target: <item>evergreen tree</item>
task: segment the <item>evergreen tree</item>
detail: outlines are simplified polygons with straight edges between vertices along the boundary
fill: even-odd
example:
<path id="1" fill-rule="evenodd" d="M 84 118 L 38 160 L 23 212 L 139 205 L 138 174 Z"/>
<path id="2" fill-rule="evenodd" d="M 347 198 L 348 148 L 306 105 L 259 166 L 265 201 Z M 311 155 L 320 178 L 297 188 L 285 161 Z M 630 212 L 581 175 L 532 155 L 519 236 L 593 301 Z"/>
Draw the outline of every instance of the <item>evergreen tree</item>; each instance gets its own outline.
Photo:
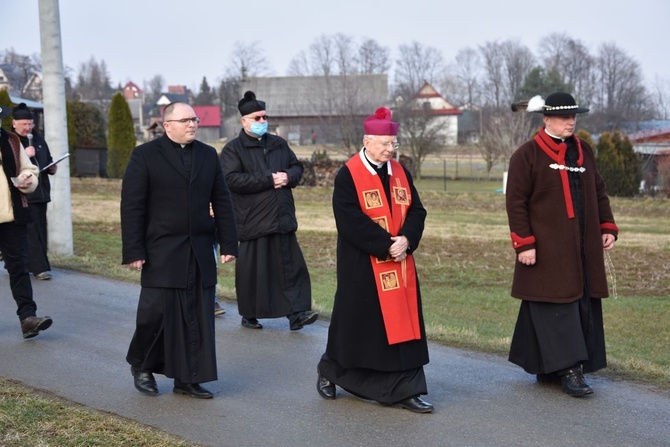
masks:
<path id="1" fill-rule="evenodd" d="M 633 150 L 632 145 L 626 136 L 622 138 L 622 133 L 618 131 L 613 133 L 606 132 L 602 134 L 597 145 L 597 159 L 598 169 L 607 186 L 608 194 L 614 196 L 631 197 L 638 193 L 640 182 L 642 179 L 642 171 L 640 163 Z"/>
<path id="2" fill-rule="evenodd" d="M 130 158 L 131 153 L 136 145 L 133 118 L 128 104 L 122 93 L 116 93 L 113 97 L 109 113 L 108 126 L 108 155 L 107 172 L 109 177 L 114 178 L 122 178 Z"/>
<path id="3" fill-rule="evenodd" d="M 193 105 L 214 105 L 216 99 L 216 95 L 214 90 L 210 87 L 207 81 L 206 77 L 203 77 L 199 93 L 193 101 Z"/>
<path id="4" fill-rule="evenodd" d="M 71 175 L 76 174 L 76 148 L 102 148 L 106 147 L 105 124 L 102 114 L 94 104 L 77 101 L 69 101 L 66 105 L 68 134 L 68 142 L 70 157 L 70 163 Z"/>
<path id="5" fill-rule="evenodd" d="M 552 68 L 548 71 L 541 67 L 534 67 L 528 74 L 524 80 L 522 87 L 518 90 L 516 100 L 527 100 L 536 95 L 540 95 L 544 98 L 550 94 L 557 91 L 570 92 L 573 88 L 564 82 L 561 75 L 557 70 Z"/>
<path id="6" fill-rule="evenodd" d="M 0 108 L 7 109 L 11 110 L 13 107 L 8 93 L 6 89 L 0 89 Z M 7 130 L 11 129 L 12 120 L 13 120 L 12 116 L 7 116 L 9 117 L 4 118 L 1 123 L 1 127 Z"/>

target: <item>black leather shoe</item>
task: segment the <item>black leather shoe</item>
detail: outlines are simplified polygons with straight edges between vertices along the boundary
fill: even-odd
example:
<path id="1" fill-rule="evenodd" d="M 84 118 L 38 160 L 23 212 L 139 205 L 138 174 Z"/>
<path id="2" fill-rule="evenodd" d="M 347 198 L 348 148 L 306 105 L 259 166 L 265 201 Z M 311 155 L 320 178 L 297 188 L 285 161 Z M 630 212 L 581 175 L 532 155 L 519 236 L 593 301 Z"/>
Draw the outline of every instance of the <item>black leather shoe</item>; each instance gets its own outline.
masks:
<path id="1" fill-rule="evenodd" d="M 434 409 L 433 405 L 427 402 L 422 400 L 419 396 L 415 396 L 402 400 L 392 405 L 395 407 L 402 408 L 417 413 L 431 413 Z"/>
<path id="2" fill-rule="evenodd" d="M 554 373 L 542 373 L 536 375 L 536 379 L 538 383 L 557 384 L 561 382 L 561 377 Z"/>
<path id="3" fill-rule="evenodd" d="M 200 399 L 208 399 L 213 397 L 213 393 L 212 393 L 204 388 L 199 384 L 195 383 L 191 384 L 185 384 L 175 381 L 173 391 L 173 393 L 177 394 L 188 395 L 188 396 Z"/>
<path id="4" fill-rule="evenodd" d="M 262 324 L 255 318 L 250 318 L 242 317 L 242 319 L 241 323 L 244 327 L 252 329 L 262 329 Z"/>
<path id="5" fill-rule="evenodd" d="M 154 377 L 151 372 L 145 372 L 139 371 L 135 368 L 131 366 L 131 373 L 134 378 L 134 385 L 137 390 L 142 393 L 148 395 L 158 395 L 158 388 Z"/>
<path id="6" fill-rule="evenodd" d="M 570 369 L 561 379 L 561 387 L 563 392 L 573 397 L 580 397 L 593 394 L 593 389 L 585 383 L 584 377 L 580 369 Z"/>
<path id="7" fill-rule="evenodd" d="M 38 335 L 40 331 L 45 330 L 52 325 L 52 321 L 51 317 L 46 316 L 44 317 L 30 316 L 21 321 L 21 327 L 24 340 L 25 339 L 33 338 Z"/>
<path id="8" fill-rule="evenodd" d="M 319 372 L 316 385 L 319 395 L 325 399 L 333 400 L 336 399 L 336 386 L 331 382 L 327 379 L 322 376 Z"/>
<path id="9" fill-rule="evenodd" d="M 305 325 L 309 325 L 318 320 L 319 314 L 315 312 L 303 312 L 294 322 L 290 324 L 290 330 L 293 331 L 301 330 Z"/>

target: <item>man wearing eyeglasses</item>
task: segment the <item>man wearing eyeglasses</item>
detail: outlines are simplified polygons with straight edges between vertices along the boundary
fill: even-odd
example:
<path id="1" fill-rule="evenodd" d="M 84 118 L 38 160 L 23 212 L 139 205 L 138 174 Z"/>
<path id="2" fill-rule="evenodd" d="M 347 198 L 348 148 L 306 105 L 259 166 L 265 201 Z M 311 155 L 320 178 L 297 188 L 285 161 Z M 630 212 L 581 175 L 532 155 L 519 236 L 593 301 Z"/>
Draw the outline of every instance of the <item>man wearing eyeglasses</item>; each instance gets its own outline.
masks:
<path id="1" fill-rule="evenodd" d="M 434 407 L 419 397 L 428 392 L 423 367 L 429 360 L 421 303 L 421 296 L 413 255 L 422 236 L 426 214 L 408 171 L 393 158 L 398 147 L 397 136 L 399 124 L 391 121 L 391 111 L 382 107 L 364 121 L 364 147 L 341 168 L 336 177 L 333 194 L 333 208 L 338 235 L 337 248 L 337 285 L 326 350 L 318 365 L 317 391 L 325 399 L 336 399 L 336 385 L 359 397 L 419 413 L 431 413 Z"/>
<path id="2" fill-rule="evenodd" d="M 40 171 L 39 178 L 39 184 L 34 192 L 27 196 L 32 221 L 28 225 L 28 269 L 39 280 L 48 280 L 52 279 L 51 269 L 48 257 L 47 220 L 47 205 L 51 200 L 49 175 L 55 175 L 57 168 L 56 164 L 42 172 L 41 169 L 54 161 L 44 137 L 33 131 L 34 125 L 34 118 L 32 112 L 25 103 L 20 103 L 13 111 L 12 131 L 17 135 L 31 162 L 37 166 Z"/>
<path id="3" fill-rule="evenodd" d="M 0 198 L 0 251 L 3 255 L 5 267 L 9 275 L 11 292 L 17 306 L 16 314 L 19 318 L 24 339 L 32 338 L 51 326 L 53 322 L 49 316 L 41 317 L 36 316 L 37 307 L 33 297 L 33 291 L 27 265 L 27 224 L 31 219 L 25 195 L 34 191 L 38 185 L 38 168 L 31 163 L 16 134 L 7 132 L 0 127 Z M 12 110 L 6 107 L 0 107 L 0 120 L 12 115 Z"/>
<path id="4" fill-rule="evenodd" d="M 232 194 L 239 239 L 239 255 L 236 265 L 236 294 L 242 326 L 252 329 L 263 329 L 258 318 L 270 318 L 287 317 L 291 331 L 300 330 L 318 319 L 318 314 L 311 311 L 311 285 L 308 270 L 296 236 L 297 224 L 292 188 L 297 186 L 303 172 L 303 166 L 284 139 L 267 133 L 268 121 L 265 102 L 257 100 L 254 92 L 247 91 L 238 103 L 242 127 L 238 137 L 226 144 L 221 153 L 221 161 L 226 180 Z"/>
<path id="5" fill-rule="evenodd" d="M 136 320 L 136 328 L 126 358 L 130 365 L 136 389 L 146 395 L 158 395 L 158 388 L 153 374 L 158 373 L 174 379 L 173 393 L 204 399 L 213 397 L 212 393 L 199 384 L 217 380 L 214 322 L 214 295 L 217 278 L 215 260 L 212 255 L 212 248 L 217 234 L 222 263 L 233 261 L 237 254 L 237 237 L 231 200 L 215 149 L 195 139 L 199 119 L 189 105 L 177 102 L 167 105 L 163 111 L 165 134 L 160 138 L 136 147 L 132 154 L 123 179 L 121 198 L 121 218 L 123 249 L 123 263 L 141 272 L 141 289 Z"/>

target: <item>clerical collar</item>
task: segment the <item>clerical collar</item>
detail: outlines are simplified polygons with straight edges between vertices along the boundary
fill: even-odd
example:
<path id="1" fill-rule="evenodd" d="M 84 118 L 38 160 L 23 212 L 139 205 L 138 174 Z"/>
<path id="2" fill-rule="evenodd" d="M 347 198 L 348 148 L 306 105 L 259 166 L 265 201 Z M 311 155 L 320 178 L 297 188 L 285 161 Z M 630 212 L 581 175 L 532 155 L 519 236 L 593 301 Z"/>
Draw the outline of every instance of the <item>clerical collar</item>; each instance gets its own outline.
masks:
<path id="1" fill-rule="evenodd" d="M 552 138 L 556 140 L 561 140 L 559 141 L 563 142 L 566 140 L 563 138 L 561 138 L 553 135 L 546 130 L 546 127 L 545 129 L 545 133 Z"/>
<path id="2" fill-rule="evenodd" d="M 367 152 L 368 151 L 364 150 L 364 154 L 366 159 L 370 164 L 378 169 L 381 169 L 386 163 L 387 162 L 377 163 L 376 163 L 373 161 L 368 157 L 367 156 Z"/>

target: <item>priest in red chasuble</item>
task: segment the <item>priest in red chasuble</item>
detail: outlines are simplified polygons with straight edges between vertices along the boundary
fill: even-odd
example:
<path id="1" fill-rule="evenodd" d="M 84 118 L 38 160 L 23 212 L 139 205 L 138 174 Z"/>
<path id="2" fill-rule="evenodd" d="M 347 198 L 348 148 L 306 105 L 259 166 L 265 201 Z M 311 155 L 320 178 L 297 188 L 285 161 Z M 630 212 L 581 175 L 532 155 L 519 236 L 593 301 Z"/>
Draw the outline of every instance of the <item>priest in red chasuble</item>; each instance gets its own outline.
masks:
<path id="1" fill-rule="evenodd" d="M 421 303 L 421 295 L 413 254 L 418 247 L 423 233 L 426 214 L 409 172 L 394 159 L 398 146 L 397 137 L 399 124 L 391 121 L 391 110 L 381 107 L 364 121 L 363 149 L 346 163 L 336 176 L 333 195 L 333 209 L 338 233 L 337 252 L 337 286 L 326 350 L 318 365 L 317 391 L 324 399 L 336 399 L 337 386 L 356 396 L 420 413 L 432 412 L 433 406 L 419 397 L 428 393 L 423 367 L 429 360 Z"/>

